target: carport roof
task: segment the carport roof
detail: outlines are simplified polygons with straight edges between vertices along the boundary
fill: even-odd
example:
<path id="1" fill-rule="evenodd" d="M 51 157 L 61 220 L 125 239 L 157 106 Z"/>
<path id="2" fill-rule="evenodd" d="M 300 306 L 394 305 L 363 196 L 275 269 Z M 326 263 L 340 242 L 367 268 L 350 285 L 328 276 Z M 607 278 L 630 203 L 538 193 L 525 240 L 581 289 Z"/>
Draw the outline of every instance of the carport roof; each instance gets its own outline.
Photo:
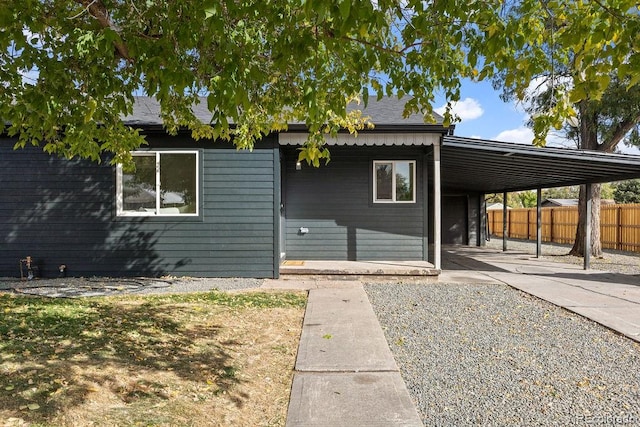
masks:
<path id="1" fill-rule="evenodd" d="M 530 145 L 518 144 L 453 136 L 444 136 L 442 141 L 441 162 L 442 188 L 451 191 L 472 191 L 486 193 L 505 192 L 603 182 L 640 178 L 640 156 L 623 154 L 612 154 L 593 151 L 546 147 L 540 148 Z"/>

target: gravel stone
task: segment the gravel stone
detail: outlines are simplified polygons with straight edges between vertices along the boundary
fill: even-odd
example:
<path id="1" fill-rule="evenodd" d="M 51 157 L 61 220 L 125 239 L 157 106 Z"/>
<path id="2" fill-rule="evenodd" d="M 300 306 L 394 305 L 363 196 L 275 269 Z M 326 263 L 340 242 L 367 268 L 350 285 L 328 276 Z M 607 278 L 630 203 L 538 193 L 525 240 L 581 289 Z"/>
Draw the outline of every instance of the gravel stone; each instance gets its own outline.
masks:
<path id="1" fill-rule="evenodd" d="M 426 426 L 451 425 L 483 425 L 488 426 L 521 425 L 556 426 L 579 425 L 640 425 L 640 345 L 586 319 L 504 285 L 391 283 L 387 281 L 383 283 L 367 283 L 365 287 L 411 395 Z"/>
<path id="2" fill-rule="evenodd" d="M 22 281 L 10 278 L 0 279 L 0 291 L 30 294 L 51 297 L 66 297 L 70 298 L 79 297 L 102 296 L 124 294 L 151 294 L 174 293 L 205 292 L 212 290 L 229 291 L 258 288 L 262 285 L 264 279 L 242 278 L 202 278 L 180 277 L 147 278 L 143 277 L 135 278 L 120 278 L 98 277 L 85 278 L 81 277 L 69 277 L 71 278 L 37 279 L 29 281 Z"/>

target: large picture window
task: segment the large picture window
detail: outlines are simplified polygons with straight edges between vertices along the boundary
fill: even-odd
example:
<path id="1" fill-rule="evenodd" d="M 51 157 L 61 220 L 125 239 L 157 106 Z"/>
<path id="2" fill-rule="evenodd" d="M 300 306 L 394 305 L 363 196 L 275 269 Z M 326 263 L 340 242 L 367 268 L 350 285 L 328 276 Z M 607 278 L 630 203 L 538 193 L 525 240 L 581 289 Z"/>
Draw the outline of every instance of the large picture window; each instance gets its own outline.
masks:
<path id="1" fill-rule="evenodd" d="M 373 198 L 375 203 L 415 203 L 416 199 L 416 191 L 415 187 L 416 177 L 416 161 L 374 161 L 373 166 L 374 179 L 373 180 Z"/>
<path id="2" fill-rule="evenodd" d="M 199 203 L 199 182 L 198 151 L 162 151 L 160 152 L 141 152 L 132 153 L 136 171 L 126 173 L 119 164 L 117 171 L 117 215 L 122 216 L 181 216 L 186 215 L 197 216 Z"/>

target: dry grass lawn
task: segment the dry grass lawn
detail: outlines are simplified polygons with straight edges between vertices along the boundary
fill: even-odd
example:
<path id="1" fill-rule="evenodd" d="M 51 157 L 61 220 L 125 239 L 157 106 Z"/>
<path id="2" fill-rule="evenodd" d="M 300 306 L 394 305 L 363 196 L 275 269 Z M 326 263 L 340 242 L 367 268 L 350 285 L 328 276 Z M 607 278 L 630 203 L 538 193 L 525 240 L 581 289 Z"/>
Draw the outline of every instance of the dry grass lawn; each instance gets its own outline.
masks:
<path id="1" fill-rule="evenodd" d="M 200 294 L 74 299 L 50 299 L 0 294 L 0 426 L 209 426 L 220 425 L 251 426 L 284 425 L 306 297 L 304 293 L 228 293 L 213 292 Z"/>

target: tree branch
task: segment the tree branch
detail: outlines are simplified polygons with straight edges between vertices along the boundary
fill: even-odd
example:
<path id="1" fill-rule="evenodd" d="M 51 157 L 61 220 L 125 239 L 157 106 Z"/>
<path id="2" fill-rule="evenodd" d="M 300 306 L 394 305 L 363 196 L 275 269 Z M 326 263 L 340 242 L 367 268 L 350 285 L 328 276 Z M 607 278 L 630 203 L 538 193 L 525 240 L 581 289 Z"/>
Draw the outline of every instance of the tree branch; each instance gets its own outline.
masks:
<path id="1" fill-rule="evenodd" d="M 382 52 L 387 53 L 398 55 L 403 55 L 409 50 L 418 46 L 422 46 L 431 43 L 430 41 L 423 41 L 414 43 L 403 47 L 399 49 L 393 49 L 385 47 L 380 45 L 356 38 L 348 36 L 341 36 L 340 38 L 344 40 L 368 46 Z"/>
<path id="2" fill-rule="evenodd" d="M 594 3 L 598 4 L 598 5 L 610 15 L 615 18 L 619 19 L 621 22 L 624 18 L 619 14 L 615 13 L 612 9 L 608 7 L 599 0 L 594 0 Z"/>
<path id="3" fill-rule="evenodd" d="M 623 121 L 617 125 L 612 135 L 608 140 L 599 145 L 599 150 L 605 152 L 611 152 L 616 146 L 624 137 L 631 130 L 640 123 L 640 115 Z"/>
<path id="4" fill-rule="evenodd" d="M 102 27 L 111 29 L 118 33 L 120 30 L 111 20 L 107 9 L 102 0 L 75 0 L 84 6 L 86 11 L 94 18 L 95 18 Z M 132 60 L 126 45 L 123 41 L 114 41 L 114 47 L 118 55 L 123 59 L 130 61 Z"/>

